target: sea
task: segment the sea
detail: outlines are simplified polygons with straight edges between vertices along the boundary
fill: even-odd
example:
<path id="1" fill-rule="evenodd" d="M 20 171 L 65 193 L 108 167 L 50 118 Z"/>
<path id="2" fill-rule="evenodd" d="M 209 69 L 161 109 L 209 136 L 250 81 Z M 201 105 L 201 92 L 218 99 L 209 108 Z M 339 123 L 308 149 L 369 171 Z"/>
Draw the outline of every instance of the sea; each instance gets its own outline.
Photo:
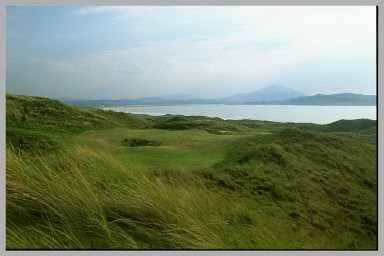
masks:
<path id="1" fill-rule="evenodd" d="M 213 104 L 207 105 L 181 105 L 157 106 L 153 105 L 147 106 L 123 106 L 109 107 L 103 108 L 115 111 L 137 114 L 143 114 L 157 116 L 169 114 L 175 115 L 194 116 L 199 116 L 218 117 L 222 119 L 245 119 L 260 120 L 280 122 L 308 123 L 325 124 L 343 119 L 350 120 L 362 118 L 376 120 L 376 106 L 331 106 L 285 105 L 235 105 Z"/>

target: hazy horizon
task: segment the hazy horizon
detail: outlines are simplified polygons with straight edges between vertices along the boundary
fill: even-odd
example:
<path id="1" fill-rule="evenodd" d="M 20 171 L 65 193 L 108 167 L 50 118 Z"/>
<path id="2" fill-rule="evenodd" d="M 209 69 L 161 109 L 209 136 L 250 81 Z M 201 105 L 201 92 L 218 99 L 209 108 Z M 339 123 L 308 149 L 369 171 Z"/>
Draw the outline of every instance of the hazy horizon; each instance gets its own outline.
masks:
<path id="1" fill-rule="evenodd" d="M 208 100 L 211 99 L 224 98 L 230 96 L 232 96 L 238 94 L 245 94 L 254 92 L 259 90 L 264 89 L 271 87 L 279 87 L 282 85 L 273 85 L 269 86 L 260 88 L 257 90 L 245 92 L 229 94 L 230 95 L 226 95 L 219 97 L 200 97 L 195 95 L 182 93 L 164 94 L 149 95 L 140 97 L 120 97 L 108 98 L 102 97 L 98 98 L 76 97 L 78 98 L 72 97 L 64 97 L 60 96 L 56 97 L 52 97 L 52 98 L 59 99 L 63 99 L 84 100 L 100 100 L 104 99 L 109 100 L 116 100 L 131 99 L 152 98 L 176 99 L 180 100 L 187 99 L 204 99 Z M 304 96 L 313 96 L 317 94 L 323 94 L 321 93 L 314 93 L 312 94 L 307 94 Z M 346 91 L 344 92 L 332 93 L 335 94 L 352 93 Z M 364 95 L 375 95 L 376 97 L 376 93 L 372 93 L 374 94 L 361 94 Z M 37 95 L 27 95 L 30 96 L 39 96 Z M 284 87 L 286 86 L 281 86 Z"/>
<path id="2" fill-rule="evenodd" d="M 179 94 L 193 95 L 199 98 L 216 98 L 255 91 L 270 86 L 281 85 L 312 95 L 317 93 L 328 94 L 349 92 L 376 95 L 376 10 L 374 6 L 279 6 L 243 6 L 200 7 L 194 6 L 55 6 L 48 7 L 34 6 L 14 6 L 6 8 L 6 90 L 10 93 L 58 98 L 109 99 L 135 98 Z"/>

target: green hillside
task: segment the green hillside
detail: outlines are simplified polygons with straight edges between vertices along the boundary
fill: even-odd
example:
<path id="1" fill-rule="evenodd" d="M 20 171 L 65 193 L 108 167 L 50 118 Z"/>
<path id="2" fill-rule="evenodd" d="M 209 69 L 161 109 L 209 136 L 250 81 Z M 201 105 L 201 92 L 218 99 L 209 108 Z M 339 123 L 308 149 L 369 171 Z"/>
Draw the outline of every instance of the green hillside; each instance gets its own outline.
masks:
<path id="1" fill-rule="evenodd" d="M 363 235 L 366 239 L 365 243 L 371 243 L 377 231 L 376 212 L 376 191 L 377 187 L 376 174 L 375 148 L 369 145 L 364 145 L 355 141 L 327 134 L 303 132 L 296 130 L 286 129 L 276 134 L 270 135 L 257 136 L 241 140 L 230 150 L 225 160 L 217 165 L 214 171 L 205 174 L 217 187 L 227 189 L 235 193 L 239 192 L 258 201 L 259 207 L 270 208 L 270 202 L 274 202 L 276 207 L 285 212 L 295 223 L 298 229 L 308 225 L 318 231 L 326 233 L 331 237 L 337 235 L 341 237 L 359 237 Z M 360 243 L 356 240 L 349 245 L 353 247 Z"/>
<path id="2" fill-rule="evenodd" d="M 154 118 L 153 117 L 153 122 L 151 128 L 171 130 L 176 130 L 199 129 L 204 130 L 211 133 L 218 134 L 225 134 L 247 132 L 252 132 L 252 130 L 245 126 L 231 123 L 225 121 L 219 118 L 212 118 L 201 116 L 187 116 L 189 117 L 179 116 L 166 115 Z"/>
<path id="3" fill-rule="evenodd" d="M 321 125 L 317 124 L 299 123 L 282 123 L 266 121 L 250 120 L 228 120 L 228 122 L 244 126 L 251 128 L 262 129 L 266 131 L 273 132 L 278 132 L 287 128 L 307 131 L 318 132 L 335 133 L 342 136 L 362 141 L 363 142 L 367 142 L 372 144 L 376 144 L 377 136 L 377 121 L 368 119 L 357 119 L 353 120 L 340 120 L 327 124 Z"/>
<path id="4" fill-rule="evenodd" d="M 377 132 L 377 126 L 376 128 L 377 123 L 375 120 L 363 119 L 358 119 L 356 120 L 341 120 L 325 125 L 324 129 L 325 131 L 344 132 L 357 132 L 367 134 L 376 134 Z"/>
<path id="5" fill-rule="evenodd" d="M 327 125 L 281 123 L 250 120 L 223 120 L 218 118 L 173 116 L 153 117 L 76 107 L 45 98 L 7 95 L 7 115 L 6 212 L 6 245 L 8 249 L 80 249 L 84 248 L 115 249 L 309 249 L 377 249 L 377 169 L 375 140 L 371 140 L 376 134 L 376 120 L 343 120 Z"/>
<path id="6" fill-rule="evenodd" d="M 130 128 L 139 128 L 146 125 L 147 121 L 131 114 L 82 108 L 65 104 L 55 100 L 39 97 L 19 96 L 7 94 L 6 99 L 6 114 L 7 126 L 28 126 L 55 128 L 67 131 L 80 131 L 88 129 L 109 128 L 118 126 Z"/>

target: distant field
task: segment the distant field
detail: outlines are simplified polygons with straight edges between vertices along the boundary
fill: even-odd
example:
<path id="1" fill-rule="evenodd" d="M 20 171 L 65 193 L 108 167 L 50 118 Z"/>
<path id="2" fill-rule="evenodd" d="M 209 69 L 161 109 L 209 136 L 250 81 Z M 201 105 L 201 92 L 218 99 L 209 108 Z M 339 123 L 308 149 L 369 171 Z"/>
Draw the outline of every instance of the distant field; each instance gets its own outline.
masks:
<path id="1" fill-rule="evenodd" d="M 8 249 L 32 249 L 36 248 L 63 249 L 100 248 L 141 249 L 146 248 L 189 249 L 377 249 L 377 202 L 376 121 L 364 119 L 351 121 L 343 120 L 326 125 L 282 123 L 247 120 L 226 121 L 218 118 L 173 116 L 153 117 L 71 106 L 49 99 L 24 96 L 7 95 L 7 223 L 6 244 Z"/>

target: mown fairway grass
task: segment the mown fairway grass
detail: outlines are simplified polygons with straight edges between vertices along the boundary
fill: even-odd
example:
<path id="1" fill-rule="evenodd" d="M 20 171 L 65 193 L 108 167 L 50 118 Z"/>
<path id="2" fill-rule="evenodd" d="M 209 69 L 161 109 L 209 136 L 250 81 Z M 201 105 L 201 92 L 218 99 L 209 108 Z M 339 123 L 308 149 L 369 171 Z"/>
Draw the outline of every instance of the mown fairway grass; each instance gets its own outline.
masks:
<path id="1" fill-rule="evenodd" d="M 135 162 L 152 167 L 171 167 L 191 168 L 195 169 L 202 168 L 208 168 L 215 163 L 223 159 L 228 145 L 238 138 L 244 137 L 250 135 L 227 135 L 225 136 L 212 134 L 202 130 L 189 130 L 173 131 L 154 129 L 133 129 L 120 128 L 116 129 L 93 131 L 88 131 L 81 135 L 75 137 L 71 140 L 74 146 L 81 144 L 86 146 L 99 148 L 111 153 L 116 157 L 127 162 Z M 135 147 L 127 147 L 121 144 L 121 141 L 126 138 L 141 138 L 149 140 L 156 140 L 162 144 L 156 147 L 151 146 Z"/>
<path id="2" fill-rule="evenodd" d="M 375 249 L 377 245 L 376 158 L 376 146 L 371 139 L 376 136 L 375 123 L 369 120 L 345 121 L 326 126 L 285 124 L 255 121 L 230 122 L 202 117 L 151 117 L 135 116 L 67 106 L 52 100 L 7 95 L 7 234 L 6 241 L 8 249 L 60 249 L 99 248 L 140 249 L 144 248 L 191 249 Z M 135 139 L 159 142 L 156 146 L 130 147 L 121 142 L 127 139 Z"/>

